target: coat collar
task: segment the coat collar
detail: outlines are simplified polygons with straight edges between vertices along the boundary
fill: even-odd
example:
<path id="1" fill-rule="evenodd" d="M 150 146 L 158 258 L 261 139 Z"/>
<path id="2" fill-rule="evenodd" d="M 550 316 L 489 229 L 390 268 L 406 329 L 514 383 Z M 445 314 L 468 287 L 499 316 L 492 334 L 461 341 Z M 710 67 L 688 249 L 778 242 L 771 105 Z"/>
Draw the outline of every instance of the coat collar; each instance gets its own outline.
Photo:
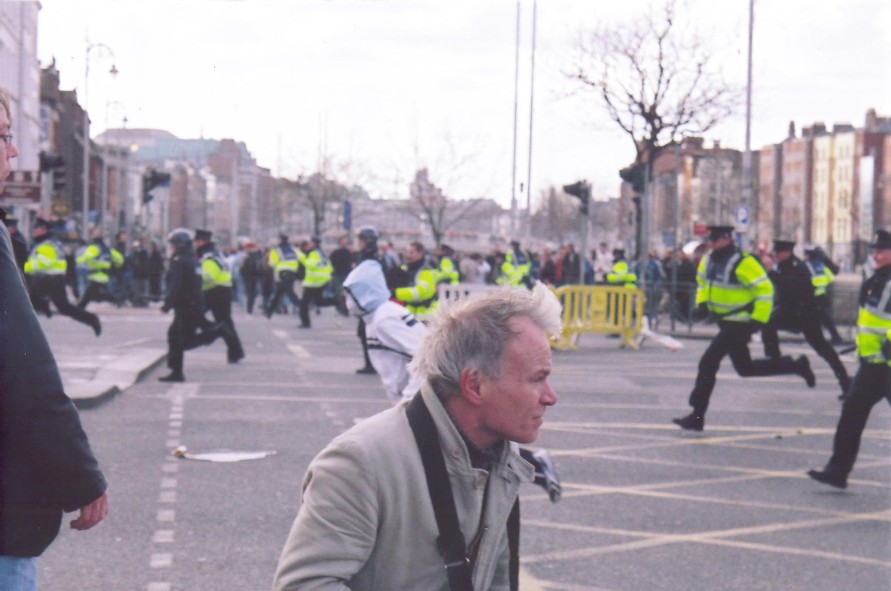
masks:
<path id="1" fill-rule="evenodd" d="M 441 446 L 445 457 L 446 464 L 460 469 L 464 471 L 473 471 L 467 446 L 452 419 L 429 383 L 425 381 L 422 386 L 420 392 L 437 428 Z M 531 482 L 534 477 L 534 467 L 520 457 L 516 451 L 517 445 L 511 441 L 503 447 L 501 455 L 493 469 L 493 473 L 502 471 L 506 477 L 514 479 L 520 482 Z"/>

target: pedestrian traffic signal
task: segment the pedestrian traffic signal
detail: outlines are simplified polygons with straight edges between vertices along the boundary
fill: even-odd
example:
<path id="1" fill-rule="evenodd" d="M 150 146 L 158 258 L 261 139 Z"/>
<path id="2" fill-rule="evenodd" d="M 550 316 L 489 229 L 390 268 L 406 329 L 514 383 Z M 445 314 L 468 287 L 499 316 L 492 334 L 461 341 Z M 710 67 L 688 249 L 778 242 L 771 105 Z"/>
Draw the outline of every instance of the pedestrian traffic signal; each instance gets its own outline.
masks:
<path id="1" fill-rule="evenodd" d="M 150 191 L 159 186 L 169 186 L 171 176 L 169 173 L 159 172 L 153 169 L 148 169 L 143 175 L 142 181 L 143 185 L 142 198 L 144 204 L 149 203 L 153 197 Z"/>
<path id="2" fill-rule="evenodd" d="M 641 195 L 645 191 L 646 175 L 646 166 L 642 163 L 638 163 L 619 170 L 619 175 L 623 181 L 631 185 L 633 192 Z"/>
<path id="3" fill-rule="evenodd" d="M 588 217 L 590 196 L 590 185 L 585 181 L 579 181 L 573 184 L 563 186 L 563 191 L 567 194 L 571 195 L 579 199 L 581 206 L 580 211 L 583 216 Z"/>

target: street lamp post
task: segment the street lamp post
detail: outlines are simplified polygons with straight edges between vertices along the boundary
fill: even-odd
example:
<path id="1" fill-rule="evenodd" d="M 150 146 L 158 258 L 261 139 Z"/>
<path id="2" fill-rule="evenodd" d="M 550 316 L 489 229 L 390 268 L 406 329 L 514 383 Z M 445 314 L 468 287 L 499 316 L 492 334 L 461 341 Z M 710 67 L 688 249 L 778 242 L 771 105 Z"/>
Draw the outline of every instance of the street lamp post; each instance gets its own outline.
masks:
<path id="1" fill-rule="evenodd" d="M 104 52 L 114 58 L 114 53 L 107 45 L 99 43 L 92 44 L 88 43 L 85 52 L 85 69 L 83 103 L 83 156 L 82 219 L 81 237 L 88 240 L 89 216 L 89 178 L 90 156 L 90 143 L 88 101 L 89 63 L 91 50 L 97 49 Z M 117 70 L 113 64 L 109 73 L 116 74 Z"/>
<path id="2" fill-rule="evenodd" d="M 112 107 L 123 108 L 123 104 L 117 101 L 107 101 L 105 111 L 105 134 L 102 145 L 103 150 L 102 167 L 102 181 L 101 190 L 100 213 L 101 226 L 104 230 L 109 225 L 106 218 L 108 211 L 108 196 L 109 192 L 108 173 L 108 161 L 109 157 L 108 142 L 109 137 L 108 126 L 108 112 Z M 116 142 L 112 150 L 115 154 L 115 159 L 119 161 L 120 157 L 118 153 Z M 118 161 L 118 171 L 120 171 L 120 165 Z M 126 122 L 126 116 L 122 119 Z"/>

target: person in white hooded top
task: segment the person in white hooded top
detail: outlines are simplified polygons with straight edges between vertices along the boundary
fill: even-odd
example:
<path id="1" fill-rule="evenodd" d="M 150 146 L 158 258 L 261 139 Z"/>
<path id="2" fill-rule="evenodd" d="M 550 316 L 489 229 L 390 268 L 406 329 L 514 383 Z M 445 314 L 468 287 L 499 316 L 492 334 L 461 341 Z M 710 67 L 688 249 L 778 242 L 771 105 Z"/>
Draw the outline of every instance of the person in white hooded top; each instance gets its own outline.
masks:
<path id="1" fill-rule="evenodd" d="M 367 258 L 351 271 L 344 282 L 344 290 L 347 295 L 347 307 L 355 314 L 362 317 L 365 323 L 369 358 L 381 379 L 390 403 L 394 405 L 404 399 L 409 399 L 419 391 L 423 380 L 409 371 L 407 367 L 417 349 L 426 327 L 404 307 L 389 300 L 390 294 L 380 262 L 374 258 Z"/>

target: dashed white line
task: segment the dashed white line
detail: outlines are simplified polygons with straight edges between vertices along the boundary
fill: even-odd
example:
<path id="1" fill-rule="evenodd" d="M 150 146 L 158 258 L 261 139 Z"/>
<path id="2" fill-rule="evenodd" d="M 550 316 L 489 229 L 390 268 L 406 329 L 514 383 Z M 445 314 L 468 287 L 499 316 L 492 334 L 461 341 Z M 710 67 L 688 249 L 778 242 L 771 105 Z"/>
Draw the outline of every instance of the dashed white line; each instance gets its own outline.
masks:
<path id="1" fill-rule="evenodd" d="M 156 553 L 151 555 L 150 568 L 171 568 L 173 560 L 173 555 L 169 553 Z"/>

